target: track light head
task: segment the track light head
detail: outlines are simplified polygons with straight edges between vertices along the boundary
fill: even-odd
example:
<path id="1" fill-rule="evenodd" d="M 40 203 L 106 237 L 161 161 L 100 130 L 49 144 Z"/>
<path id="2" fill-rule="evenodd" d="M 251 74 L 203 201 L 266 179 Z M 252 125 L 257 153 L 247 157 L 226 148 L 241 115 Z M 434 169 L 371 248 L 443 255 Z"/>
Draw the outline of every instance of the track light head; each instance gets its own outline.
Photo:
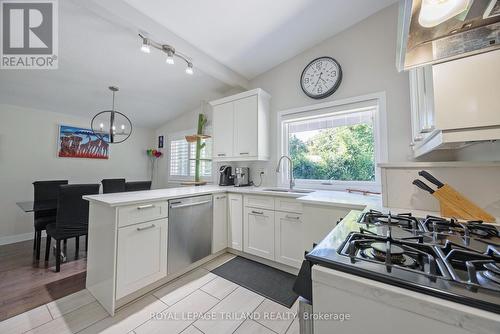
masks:
<path id="1" fill-rule="evenodd" d="M 194 74 L 193 65 L 191 62 L 189 62 L 185 71 L 187 74 L 192 75 Z"/>
<path id="2" fill-rule="evenodd" d="M 150 43 L 149 39 L 145 38 L 143 38 L 142 46 L 141 47 L 141 51 L 145 53 L 148 53 L 148 55 L 151 51 L 150 47 Z"/>

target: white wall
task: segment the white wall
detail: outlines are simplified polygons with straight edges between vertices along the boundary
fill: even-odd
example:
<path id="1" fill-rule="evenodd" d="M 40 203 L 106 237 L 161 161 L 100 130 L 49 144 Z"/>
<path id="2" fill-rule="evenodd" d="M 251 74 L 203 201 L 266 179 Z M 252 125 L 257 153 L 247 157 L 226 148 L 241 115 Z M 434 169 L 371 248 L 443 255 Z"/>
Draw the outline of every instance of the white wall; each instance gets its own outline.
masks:
<path id="1" fill-rule="evenodd" d="M 19 201 L 33 200 L 33 188 L 32 184 L 35 180 L 68 179 L 70 183 L 99 183 L 103 178 L 124 177 L 130 180 L 146 180 L 150 179 L 149 170 L 149 161 L 144 151 L 153 145 L 154 130 L 134 128 L 133 134 L 126 142 L 110 146 L 110 156 L 108 160 L 64 158 L 57 157 L 57 141 L 59 124 L 89 127 L 90 118 L 83 118 L 45 111 L 28 109 L 7 105 L 0 105 L 0 244 L 26 237 L 31 237 L 33 232 L 33 216 L 22 212 L 15 203 Z"/>
<path id="2" fill-rule="evenodd" d="M 410 145 L 411 135 L 410 116 L 409 79 L 407 72 L 398 73 L 395 66 L 396 52 L 398 5 L 397 3 L 371 16 L 361 22 L 268 71 L 251 81 L 251 86 L 262 88 L 271 94 L 272 125 L 270 129 L 276 129 L 276 115 L 277 111 L 329 101 L 385 91 L 387 100 L 388 138 L 388 161 L 393 162 L 413 160 Z M 310 61 L 321 56 L 331 56 L 339 62 L 343 71 L 343 79 L 339 89 L 331 96 L 320 101 L 316 101 L 307 97 L 302 91 L 299 82 L 302 70 Z M 447 160 L 452 157 L 446 152 L 440 152 L 423 158 L 427 160 Z M 272 144 L 273 167 L 276 159 L 276 145 Z M 275 131 L 272 131 L 271 142 L 276 143 Z"/>

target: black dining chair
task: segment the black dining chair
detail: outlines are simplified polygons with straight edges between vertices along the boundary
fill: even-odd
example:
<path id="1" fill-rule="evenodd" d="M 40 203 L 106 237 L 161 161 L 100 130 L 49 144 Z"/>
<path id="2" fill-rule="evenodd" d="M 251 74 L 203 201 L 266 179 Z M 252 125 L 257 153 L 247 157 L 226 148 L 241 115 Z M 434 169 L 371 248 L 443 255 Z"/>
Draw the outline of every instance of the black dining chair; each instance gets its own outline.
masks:
<path id="1" fill-rule="evenodd" d="M 34 206 L 36 207 L 37 202 L 50 201 L 56 201 L 58 197 L 60 185 L 68 185 L 68 180 L 50 180 L 48 181 L 37 181 L 33 182 L 34 190 Z M 51 210 L 46 210 L 40 211 L 34 210 L 34 242 L 33 244 L 36 260 L 40 259 L 41 238 L 43 229 L 44 231 L 47 225 L 55 222 L 56 216 L 56 209 Z"/>
<path id="2" fill-rule="evenodd" d="M 103 186 L 103 192 L 104 194 L 108 193 L 112 193 L 125 192 L 126 190 L 125 183 L 126 185 L 126 180 L 123 178 L 118 178 L 114 179 L 103 179 L 101 182 Z"/>
<path id="3" fill-rule="evenodd" d="M 75 184 L 73 185 L 66 185 L 60 186 L 55 223 L 52 223 L 46 226 L 47 239 L 45 253 L 45 261 L 48 262 L 49 258 L 51 239 L 55 239 L 56 243 L 56 272 L 60 272 L 61 254 L 61 241 L 67 239 L 75 237 L 76 245 L 75 258 L 78 258 L 79 246 L 79 236 L 88 235 L 88 228 L 89 206 L 88 201 L 84 200 L 81 196 L 99 194 L 99 184 Z"/>
<path id="4" fill-rule="evenodd" d="M 135 181 L 131 182 L 126 182 L 125 185 L 125 191 L 129 192 L 130 191 L 134 191 L 149 190 L 151 189 L 152 181 Z"/>

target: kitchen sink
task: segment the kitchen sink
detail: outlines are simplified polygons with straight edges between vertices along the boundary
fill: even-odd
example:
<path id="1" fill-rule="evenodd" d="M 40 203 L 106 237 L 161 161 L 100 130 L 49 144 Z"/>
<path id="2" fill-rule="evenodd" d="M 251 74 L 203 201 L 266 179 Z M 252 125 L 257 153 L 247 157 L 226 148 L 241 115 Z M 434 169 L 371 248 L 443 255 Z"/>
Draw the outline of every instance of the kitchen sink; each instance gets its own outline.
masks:
<path id="1" fill-rule="evenodd" d="M 313 190 L 306 190 L 298 189 L 280 188 L 264 188 L 263 191 L 268 191 L 286 193 L 290 193 L 307 194 L 312 193 L 315 191 Z"/>

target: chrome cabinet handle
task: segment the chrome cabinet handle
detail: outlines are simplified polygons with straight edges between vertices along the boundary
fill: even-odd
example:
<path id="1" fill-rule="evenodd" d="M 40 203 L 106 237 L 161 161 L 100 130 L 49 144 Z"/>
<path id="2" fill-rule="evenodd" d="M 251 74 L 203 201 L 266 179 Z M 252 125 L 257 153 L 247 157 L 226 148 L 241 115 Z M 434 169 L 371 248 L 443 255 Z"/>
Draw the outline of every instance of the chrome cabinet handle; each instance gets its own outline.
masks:
<path id="1" fill-rule="evenodd" d="M 221 153 L 217 154 L 217 156 L 226 156 L 226 154 L 224 153 Z"/>
<path id="2" fill-rule="evenodd" d="M 225 196 L 221 196 L 219 197 L 215 197 L 215 199 L 224 199 L 227 197 Z"/>
<path id="3" fill-rule="evenodd" d="M 253 211 L 252 209 L 251 213 L 261 215 L 265 214 L 263 212 Z"/>
<path id="4" fill-rule="evenodd" d="M 249 155 L 249 152 L 241 152 L 243 153 L 238 153 L 241 155 Z"/>
<path id="5" fill-rule="evenodd" d="M 300 216 L 292 216 L 287 215 L 284 217 L 288 219 L 299 220 L 300 218 Z"/>
<path id="6" fill-rule="evenodd" d="M 150 229 L 155 227 L 155 224 L 151 224 L 150 226 L 144 227 L 139 227 L 138 226 L 137 231 L 142 231 Z"/>
<path id="7" fill-rule="evenodd" d="M 154 206 L 153 204 L 150 204 L 146 205 L 138 206 L 137 209 L 140 210 L 144 209 L 153 208 Z"/>

